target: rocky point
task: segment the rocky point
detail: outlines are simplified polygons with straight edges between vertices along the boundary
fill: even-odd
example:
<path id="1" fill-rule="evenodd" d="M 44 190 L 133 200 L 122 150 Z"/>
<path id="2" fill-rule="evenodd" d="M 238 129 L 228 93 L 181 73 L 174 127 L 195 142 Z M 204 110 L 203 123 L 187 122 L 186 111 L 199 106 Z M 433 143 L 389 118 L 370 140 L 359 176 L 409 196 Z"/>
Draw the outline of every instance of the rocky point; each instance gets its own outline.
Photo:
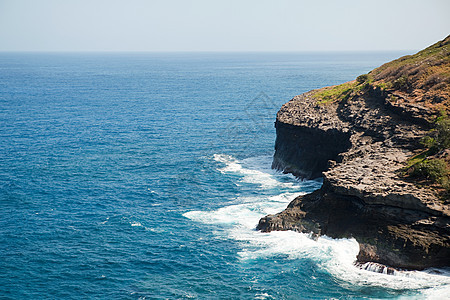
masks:
<path id="1" fill-rule="evenodd" d="M 450 36 L 443 40 L 416 54 L 398 59 L 342 85 L 315 90 L 295 97 L 281 108 L 277 115 L 275 126 L 277 135 L 273 164 L 273 168 L 307 179 L 322 176 L 324 182 L 322 188 L 310 194 L 296 197 L 283 212 L 262 218 L 257 227 L 260 231 L 292 230 L 337 238 L 355 238 L 361 247 L 357 258 L 358 263 L 374 262 L 396 268 L 417 269 L 450 266 L 450 205 L 444 184 L 438 183 L 448 178 L 448 172 L 442 175 L 439 182 L 433 182 L 426 178 L 409 177 L 409 170 L 424 162 L 438 157 L 448 165 L 448 149 L 431 152 L 423 143 L 424 137 L 434 134 L 435 121 L 446 117 L 448 110 L 450 78 Z M 417 157 L 423 159 L 417 164 Z"/>

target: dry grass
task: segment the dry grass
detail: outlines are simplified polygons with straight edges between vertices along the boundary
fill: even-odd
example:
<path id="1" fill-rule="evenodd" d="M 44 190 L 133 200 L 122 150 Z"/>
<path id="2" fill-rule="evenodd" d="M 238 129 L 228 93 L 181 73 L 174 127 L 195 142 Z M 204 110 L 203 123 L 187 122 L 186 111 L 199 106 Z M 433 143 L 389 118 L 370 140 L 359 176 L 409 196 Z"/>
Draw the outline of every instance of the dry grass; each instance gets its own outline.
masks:
<path id="1" fill-rule="evenodd" d="M 389 90 L 393 89 L 401 93 L 412 103 L 419 104 L 425 107 L 430 108 L 437 112 L 443 110 L 450 113 L 449 105 L 450 103 L 450 35 L 447 38 L 413 55 L 405 56 L 391 62 L 385 64 L 378 68 L 373 70 L 370 74 L 374 80 L 373 85 Z"/>

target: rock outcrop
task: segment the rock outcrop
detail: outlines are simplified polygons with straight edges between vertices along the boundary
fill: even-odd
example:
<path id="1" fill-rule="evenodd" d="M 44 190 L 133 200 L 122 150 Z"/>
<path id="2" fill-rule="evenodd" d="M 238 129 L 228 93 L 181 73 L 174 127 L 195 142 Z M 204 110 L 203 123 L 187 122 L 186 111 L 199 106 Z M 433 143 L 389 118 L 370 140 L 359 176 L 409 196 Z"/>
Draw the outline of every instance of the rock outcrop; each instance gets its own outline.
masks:
<path id="1" fill-rule="evenodd" d="M 410 159 L 423 147 L 420 142 L 433 126 L 432 121 L 442 109 L 442 103 L 448 103 L 448 93 L 429 92 L 422 86 L 421 95 L 431 95 L 440 101 L 438 106 L 426 105 L 433 101 L 429 99 L 425 101 L 411 100 L 411 95 L 418 95 L 410 90 L 402 91 L 393 86 L 385 88 L 386 79 L 379 76 L 375 81 L 361 80 L 348 83 L 344 92 L 334 87 L 313 91 L 297 96 L 283 106 L 278 113 L 275 125 L 277 134 L 273 168 L 292 173 L 301 178 L 312 178 L 323 176 L 324 183 L 321 189 L 293 200 L 283 212 L 261 218 L 257 228 L 265 232 L 276 230 L 293 230 L 338 238 L 353 237 L 361 244 L 357 259 L 359 263 L 374 262 L 397 268 L 420 269 L 435 267 L 450 266 L 450 205 L 439 186 L 424 183 L 420 184 L 400 174 Z M 448 48 L 450 37 L 439 44 L 447 58 L 442 64 L 450 64 Z M 445 78 L 438 83 L 446 92 L 448 88 Z M 330 89 L 339 91 L 336 97 L 329 100 Z M 414 87 L 414 82 L 410 79 L 410 85 Z"/>

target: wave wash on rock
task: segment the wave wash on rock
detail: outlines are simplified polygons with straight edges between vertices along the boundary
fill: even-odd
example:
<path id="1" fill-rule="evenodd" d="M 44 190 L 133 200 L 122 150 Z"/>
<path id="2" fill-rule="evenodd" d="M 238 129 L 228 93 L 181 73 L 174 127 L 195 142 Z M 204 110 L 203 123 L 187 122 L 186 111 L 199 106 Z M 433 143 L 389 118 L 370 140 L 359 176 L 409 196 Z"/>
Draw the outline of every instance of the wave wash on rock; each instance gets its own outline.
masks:
<path id="1" fill-rule="evenodd" d="M 322 188 L 310 194 L 296 197 L 283 212 L 261 218 L 257 228 L 265 232 L 276 230 L 292 230 L 337 238 L 355 238 L 361 247 L 356 260 L 361 264 L 374 262 L 397 268 L 416 269 L 450 266 L 450 208 L 448 196 L 441 186 L 424 181 L 420 182 L 402 174 L 412 159 L 425 150 L 422 141 L 433 129 L 433 120 L 448 112 L 450 73 L 450 36 L 415 55 L 404 57 L 387 64 L 355 80 L 342 85 L 315 90 L 295 97 L 278 111 L 275 128 L 277 132 L 273 168 L 304 178 L 324 177 Z M 449 165 L 448 149 L 443 149 L 439 155 Z M 434 78 L 435 84 L 431 84 L 427 78 Z M 418 77 L 418 71 L 426 75 Z"/>

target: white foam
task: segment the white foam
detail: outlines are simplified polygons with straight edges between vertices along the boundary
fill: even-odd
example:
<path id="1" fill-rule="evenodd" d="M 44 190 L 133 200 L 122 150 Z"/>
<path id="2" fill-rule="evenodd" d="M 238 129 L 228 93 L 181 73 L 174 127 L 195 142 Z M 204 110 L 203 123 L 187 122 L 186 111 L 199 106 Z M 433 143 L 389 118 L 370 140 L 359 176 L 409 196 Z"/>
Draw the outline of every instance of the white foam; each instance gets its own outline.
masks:
<path id="1" fill-rule="evenodd" d="M 233 174 L 241 176 L 240 182 L 242 182 L 259 185 L 261 188 L 268 189 L 276 187 L 295 189 L 299 190 L 298 182 L 292 175 L 282 174 L 270 169 L 272 156 L 262 156 L 249 158 L 239 161 L 230 155 L 218 154 L 213 155 L 214 160 L 225 165 L 225 166 L 217 169 L 224 174 Z M 315 184 L 317 189 L 321 185 L 321 181 L 310 181 L 309 184 Z M 288 181 L 281 181 L 278 179 L 285 179 L 288 178 Z"/>
<path id="2" fill-rule="evenodd" d="M 355 285 L 362 286 L 375 286 L 399 290 L 418 290 L 422 292 L 419 298 L 436 299 L 449 299 L 450 291 L 450 273 L 440 270 L 441 274 L 431 271 L 398 271 L 393 275 L 383 274 L 361 269 L 354 265 L 359 249 L 358 243 L 353 239 L 333 239 L 323 236 L 314 241 L 308 235 L 291 231 L 263 233 L 254 230 L 261 217 L 279 212 L 286 208 L 287 204 L 297 196 L 303 194 L 302 189 L 312 190 L 319 187 L 321 183 L 317 181 L 308 181 L 300 182 L 288 179 L 283 175 L 272 171 L 266 157 L 253 158 L 241 161 L 227 155 L 220 155 L 216 154 L 213 159 L 226 166 L 220 166 L 219 171 L 226 175 L 233 173 L 240 176 L 243 182 L 252 183 L 259 187 L 260 197 L 238 197 L 230 204 L 215 211 L 196 211 L 186 212 L 184 216 L 193 220 L 209 224 L 219 224 L 225 230 L 214 232 L 224 238 L 230 238 L 240 242 L 242 249 L 238 254 L 241 260 L 270 259 L 281 255 L 288 259 L 311 259 L 322 269 L 349 286 Z M 274 188 L 281 193 L 277 195 L 269 195 Z M 267 166 L 261 166 L 262 162 Z"/>
<path id="3" fill-rule="evenodd" d="M 258 293 L 255 295 L 255 299 L 266 299 L 273 298 L 272 296 L 267 293 Z"/>
<path id="4" fill-rule="evenodd" d="M 249 229 L 253 229 L 256 225 L 261 217 L 268 214 L 273 214 L 283 210 L 292 199 L 304 193 L 282 193 L 284 194 L 273 196 L 268 196 L 264 199 L 255 197 L 247 197 L 235 199 L 240 204 L 234 204 L 226 206 L 214 211 L 193 211 L 184 213 L 183 216 L 199 222 L 210 224 L 220 224 L 235 225 L 239 227 L 243 227 Z"/>
<path id="5" fill-rule="evenodd" d="M 277 185 L 279 183 L 273 178 L 272 178 L 270 174 L 262 172 L 256 169 L 252 169 L 246 168 L 239 162 L 231 156 L 227 155 L 222 155 L 214 154 L 214 159 L 217 161 L 225 164 L 224 168 L 219 168 L 219 171 L 223 173 L 234 173 L 238 174 L 243 175 L 242 181 L 248 183 L 252 183 L 261 185 L 262 187 L 269 188 Z"/>

